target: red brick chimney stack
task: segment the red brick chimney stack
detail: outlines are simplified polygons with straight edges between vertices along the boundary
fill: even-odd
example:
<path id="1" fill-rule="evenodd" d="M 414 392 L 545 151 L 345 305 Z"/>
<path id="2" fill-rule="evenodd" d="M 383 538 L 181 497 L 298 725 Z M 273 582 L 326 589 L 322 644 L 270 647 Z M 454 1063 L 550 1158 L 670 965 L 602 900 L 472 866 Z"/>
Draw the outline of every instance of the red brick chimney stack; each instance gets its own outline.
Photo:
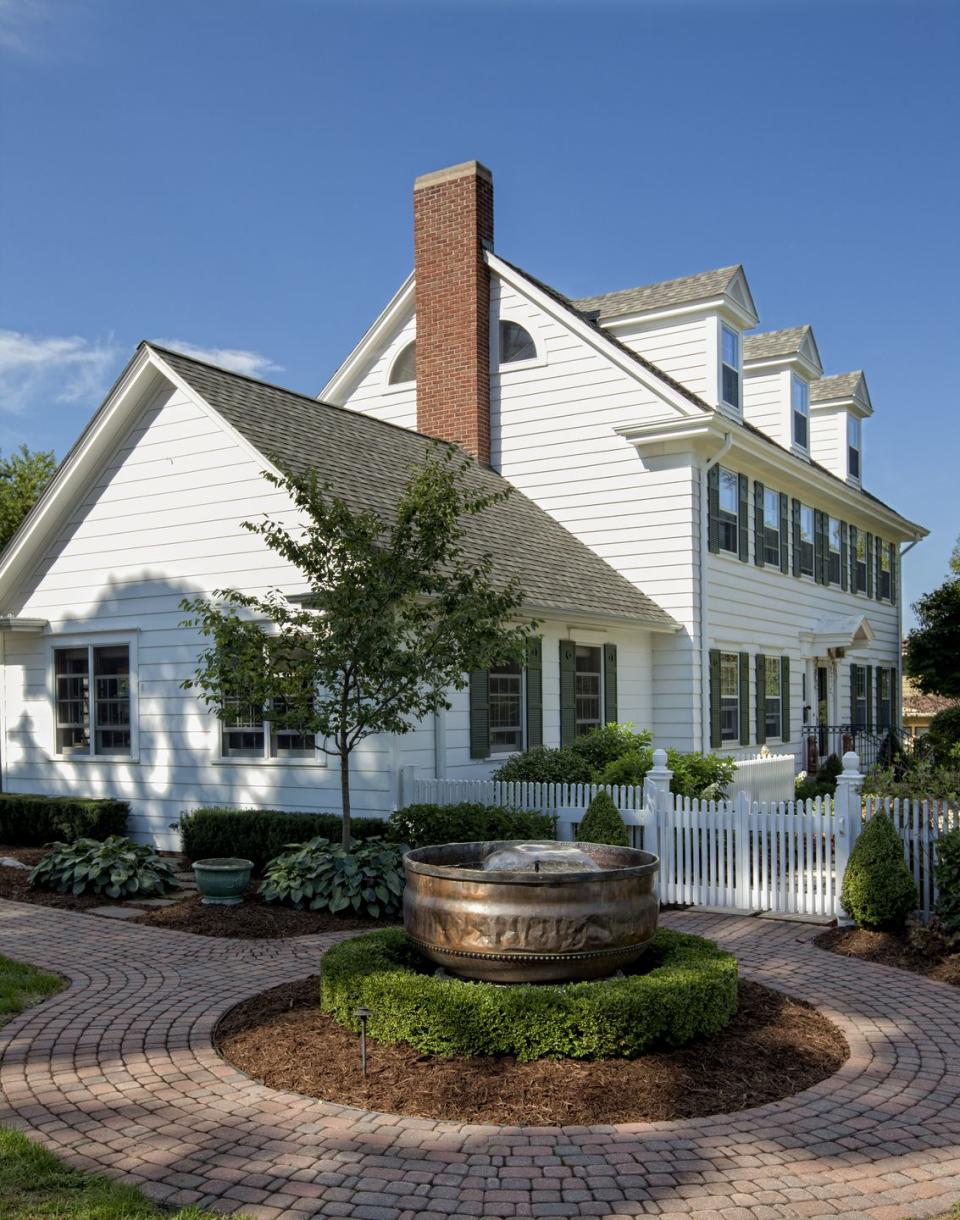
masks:
<path id="1" fill-rule="evenodd" d="M 416 344 L 417 430 L 460 445 L 484 464 L 490 464 L 490 276 L 482 253 L 493 244 L 493 185 L 491 172 L 479 162 L 472 161 L 417 177 L 414 190 L 416 297 Z"/>

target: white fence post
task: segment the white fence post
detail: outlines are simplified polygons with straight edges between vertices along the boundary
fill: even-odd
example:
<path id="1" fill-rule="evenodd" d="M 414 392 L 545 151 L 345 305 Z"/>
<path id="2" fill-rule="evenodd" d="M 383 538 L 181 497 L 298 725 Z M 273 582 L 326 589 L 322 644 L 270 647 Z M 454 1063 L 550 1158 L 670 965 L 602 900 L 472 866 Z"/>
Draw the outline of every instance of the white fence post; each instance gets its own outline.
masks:
<path id="1" fill-rule="evenodd" d="M 841 896 L 844 876 L 851 852 L 860 832 L 862 824 L 862 798 L 861 793 L 864 776 L 860 773 L 858 755 L 851 750 L 843 755 L 843 771 L 837 780 L 835 799 L 836 853 L 835 912 L 840 923 L 848 925 L 851 921 L 842 906 Z"/>
<path id="2" fill-rule="evenodd" d="M 748 792 L 738 792 L 736 800 L 735 841 L 735 879 L 736 907 L 747 911 L 751 906 L 751 855 L 750 814 L 752 803 Z"/>
<path id="3" fill-rule="evenodd" d="M 672 795 L 670 789 L 672 772 L 667 765 L 667 752 L 661 748 L 653 751 L 653 764 L 644 779 L 643 790 L 643 808 L 652 811 L 653 817 L 644 828 L 644 849 L 654 854 L 660 856 L 660 835 L 665 816 L 672 807 Z"/>
<path id="4" fill-rule="evenodd" d="M 416 775 L 416 766 L 406 765 L 399 768 L 399 777 L 397 803 L 397 808 L 401 809 L 413 802 L 413 786 Z"/>

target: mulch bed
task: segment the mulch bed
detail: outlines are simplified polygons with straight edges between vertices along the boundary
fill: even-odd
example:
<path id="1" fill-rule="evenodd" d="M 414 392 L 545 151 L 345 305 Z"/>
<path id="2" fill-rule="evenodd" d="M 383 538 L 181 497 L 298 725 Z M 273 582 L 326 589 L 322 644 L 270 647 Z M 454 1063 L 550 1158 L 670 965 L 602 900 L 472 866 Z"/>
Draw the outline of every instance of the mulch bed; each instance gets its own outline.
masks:
<path id="1" fill-rule="evenodd" d="M 359 915 L 333 914 L 317 911 L 300 911 L 281 905 L 267 905 L 255 895 L 249 893 L 239 906 L 228 907 L 202 904 L 198 895 L 191 895 L 173 906 L 154 909 L 132 922 L 170 930 L 181 931 L 205 936 L 244 939 L 279 939 L 321 933 L 383 928 L 387 923 Z"/>
<path id="2" fill-rule="evenodd" d="M 919 974 L 960 987 L 960 953 L 941 957 L 931 957 L 923 955 L 912 948 L 906 936 L 852 927 L 831 928 L 820 934 L 814 942 L 820 947 L 840 955 L 878 963 Z"/>
<path id="3" fill-rule="evenodd" d="M 421 1054 L 408 1045 L 382 1045 L 368 1039 L 368 1076 L 365 1082 L 360 1071 L 359 1040 L 318 1010 L 319 977 L 271 989 L 228 1012 L 215 1032 L 218 1049 L 227 1060 L 265 1085 L 375 1111 L 465 1122 L 550 1126 L 669 1120 L 732 1112 L 774 1101 L 809 1087 L 838 1070 L 850 1052 L 842 1033 L 813 1008 L 749 981 L 739 983 L 739 1009 L 731 1025 L 720 1035 L 677 1050 L 654 1053 L 635 1060 L 542 1060 L 519 1064 L 512 1058 L 467 1057 L 447 1059 Z"/>
<path id="4" fill-rule="evenodd" d="M 27 881 L 29 871 L 0 866 L 0 899 L 29 903 L 76 911 L 82 911 L 107 904 L 112 901 L 102 896 L 94 895 L 76 896 L 29 888 Z M 11 847 L 0 845 L 0 857 L 12 857 L 33 868 L 47 852 L 46 848 Z"/>

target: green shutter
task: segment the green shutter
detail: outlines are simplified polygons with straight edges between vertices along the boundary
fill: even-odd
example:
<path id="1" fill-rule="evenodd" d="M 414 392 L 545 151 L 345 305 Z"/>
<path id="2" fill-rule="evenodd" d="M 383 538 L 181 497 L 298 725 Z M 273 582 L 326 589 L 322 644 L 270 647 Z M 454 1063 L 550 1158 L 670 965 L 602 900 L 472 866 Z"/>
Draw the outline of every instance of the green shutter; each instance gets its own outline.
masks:
<path id="1" fill-rule="evenodd" d="M 898 668 L 895 666 L 890 668 L 891 696 L 890 721 L 892 727 L 899 729 L 901 718 L 902 694 L 899 679 Z"/>
<path id="2" fill-rule="evenodd" d="M 616 723 L 618 717 L 617 708 L 618 697 L 617 678 L 617 645 L 607 642 L 603 647 L 604 681 L 603 695 L 604 709 L 604 723 Z"/>
<path id="3" fill-rule="evenodd" d="M 898 596 L 897 589 L 897 570 L 899 554 L 898 547 L 895 543 L 888 544 L 889 552 L 890 576 L 890 600 L 892 604 L 896 604 Z"/>
<path id="4" fill-rule="evenodd" d="M 756 741 L 758 745 L 764 745 L 766 738 L 765 701 L 766 666 L 766 659 L 764 655 L 758 653 L 755 657 L 756 691 L 755 697 L 756 701 Z"/>
<path id="5" fill-rule="evenodd" d="M 739 700 L 740 728 L 740 745 L 750 745 L 750 718 L 749 695 L 749 654 L 742 651 L 739 655 L 739 686 L 738 690 Z"/>
<path id="6" fill-rule="evenodd" d="M 881 674 L 883 671 L 883 667 L 877 667 L 875 701 L 875 722 L 878 733 L 884 728 L 882 710 L 882 687 Z"/>
<path id="7" fill-rule="evenodd" d="M 854 725 L 858 723 L 856 718 L 857 714 L 856 702 L 859 666 L 851 663 L 850 668 L 850 722 Z"/>
<path id="8" fill-rule="evenodd" d="M 874 579 L 874 539 L 872 534 L 867 531 L 865 548 L 866 560 L 866 595 L 870 598 L 874 598 L 875 594 Z"/>
<path id="9" fill-rule="evenodd" d="M 528 637 L 526 646 L 526 748 L 537 747 L 543 745 L 542 669 L 542 639 L 538 637 Z"/>
<path id="10" fill-rule="evenodd" d="M 792 505 L 792 539 L 793 561 L 793 574 L 798 578 L 801 574 L 801 505 L 799 500 L 793 498 Z"/>
<path id="11" fill-rule="evenodd" d="M 828 583 L 828 578 L 826 572 L 826 566 L 828 562 L 826 528 L 826 515 L 820 510 L 815 510 L 814 517 L 814 577 L 816 582 L 823 584 Z"/>
<path id="12" fill-rule="evenodd" d="M 565 746 L 571 744 L 576 737 L 576 680 L 575 676 L 576 656 L 576 646 L 573 641 L 561 640 L 559 646 L 560 686 L 560 745 Z"/>
<path id="13" fill-rule="evenodd" d="M 857 559 L 858 532 L 857 527 L 850 525 L 849 530 L 849 583 L 851 592 L 855 593 L 858 591 L 856 573 Z"/>
<path id="14" fill-rule="evenodd" d="M 865 686 L 865 696 L 867 721 L 866 728 L 871 733 L 873 729 L 873 666 L 865 666 L 865 673 L 866 677 Z"/>
<path id="15" fill-rule="evenodd" d="M 720 691 L 721 669 L 721 655 L 719 650 L 713 649 L 709 652 L 710 729 L 710 744 L 712 749 L 716 749 L 722 746 L 721 725 L 721 700 Z"/>
<path id="16" fill-rule="evenodd" d="M 743 562 L 748 562 L 749 558 L 749 481 L 746 475 L 738 474 L 739 509 L 738 514 L 739 538 L 739 559 Z"/>
<path id="17" fill-rule="evenodd" d="M 471 758 L 484 759 L 490 756 L 489 683 L 489 671 L 485 669 L 472 671 L 469 680 L 470 751 Z"/>
<path id="18" fill-rule="evenodd" d="M 782 573 L 787 574 L 789 570 L 789 498 L 785 493 L 780 493 L 780 568 Z"/>
<path id="19" fill-rule="evenodd" d="M 754 557 L 756 566 L 764 566 L 765 562 L 764 547 L 764 485 L 758 481 L 754 481 Z"/>
<path id="20" fill-rule="evenodd" d="M 842 590 L 846 591 L 848 587 L 849 552 L 848 529 L 848 524 L 841 521 L 840 528 L 840 581 Z"/>
<path id="21" fill-rule="evenodd" d="M 719 473 L 719 467 L 715 465 L 710 468 L 707 476 L 708 498 L 708 548 L 711 553 L 719 553 L 720 545 Z"/>
<path id="22" fill-rule="evenodd" d="M 785 743 L 790 740 L 791 730 L 790 685 L 790 656 L 782 656 L 780 660 L 781 678 L 781 741 Z"/>
<path id="23" fill-rule="evenodd" d="M 874 540 L 874 549 L 875 587 L 871 592 L 876 600 L 883 600 L 882 589 L 882 556 L 884 544 L 879 536 L 876 536 Z"/>

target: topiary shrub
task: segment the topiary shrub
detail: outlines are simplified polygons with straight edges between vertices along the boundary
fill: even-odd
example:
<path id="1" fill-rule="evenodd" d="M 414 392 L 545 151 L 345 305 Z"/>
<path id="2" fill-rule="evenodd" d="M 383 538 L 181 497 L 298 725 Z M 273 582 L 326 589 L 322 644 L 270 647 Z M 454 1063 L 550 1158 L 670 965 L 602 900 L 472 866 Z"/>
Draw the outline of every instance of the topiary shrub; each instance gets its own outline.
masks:
<path id="1" fill-rule="evenodd" d="M 864 827 L 851 852 L 843 880 L 841 900 L 847 914 L 861 926 L 870 929 L 902 930 L 907 917 L 917 907 L 918 897 L 913 878 L 904 860 L 902 844 L 894 824 L 886 814 L 878 812 Z"/>
<path id="2" fill-rule="evenodd" d="M 512 1055 L 523 1062 L 545 1057 L 596 1058 L 635 1057 L 657 1046 L 674 1047 L 719 1032 L 731 1019 L 737 1007 L 737 960 L 703 938 L 659 930 L 647 950 L 645 972 L 596 981 L 564 984 L 502 986 L 433 975 L 400 929 L 379 931 L 341 942 L 326 952 L 321 962 L 321 1008 L 347 1029 L 358 1032 L 357 1007 L 369 1007 L 368 1032 L 382 1043 L 408 1043 L 422 1053 L 445 1056 L 478 1055 Z"/>
<path id="3" fill-rule="evenodd" d="M 269 810 L 237 809 L 226 807 L 202 807 L 182 814 L 176 826 L 180 831 L 182 850 L 190 861 L 213 857 L 241 857 L 253 861 L 256 872 L 261 872 L 266 864 L 291 844 L 305 842 L 318 836 L 334 840 L 339 839 L 341 832 L 341 815 L 333 813 L 293 813 Z M 354 841 L 363 841 L 372 837 L 383 837 L 387 832 L 387 824 L 383 819 L 357 816 L 350 821 Z"/>
<path id="4" fill-rule="evenodd" d="M 571 748 L 534 747 L 509 759 L 493 772 L 493 779 L 508 782 L 575 783 L 591 783 L 592 771 L 588 759 Z"/>
<path id="5" fill-rule="evenodd" d="M 960 945 L 960 827 L 951 830 L 938 841 L 936 849 L 935 877 L 938 891 L 935 913 L 942 932 L 951 950 Z"/>
<path id="6" fill-rule="evenodd" d="M 0 842 L 10 845 L 27 846 L 41 846 L 53 841 L 71 843 L 82 838 L 102 840 L 114 835 L 126 835 L 130 804 L 123 800 L 44 796 L 35 794 L 1 793 L 0 798 Z"/>
<path id="7" fill-rule="evenodd" d="M 334 914 L 350 908 L 377 918 L 395 915 L 401 909 L 404 880 L 402 856 L 407 846 L 375 838 L 356 844 L 348 851 L 324 838 L 317 837 L 302 844 L 291 844 L 286 851 L 267 864 L 259 891 L 265 902 L 284 902 L 298 909 L 326 910 Z"/>
<path id="8" fill-rule="evenodd" d="M 159 895 L 178 886 L 170 863 L 158 856 L 152 847 L 135 843 L 121 836 L 112 836 L 101 842 L 91 839 L 79 839 L 71 844 L 60 842 L 52 844 L 51 850 L 32 870 L 28 878 L 30 886 L 76 895 L 92 892 L 112 898 L 146 897 Z"/>
<path id="9" fill-rule="evenodd" d="M 550 814 L 466 802 L 448 806 L 424 803 L 411 805 L 392 814 L 388 826 L 388 838 L 405 843 L 414 848 L 452 842 L 462 842 L 536 839 L 554 840 L 556 827 L 555 819 Z"/>
<path id="10" fill-rule="evenodd" d="M 594 796 L 583 819 L 578 826 L 577 837 L 579 841 L 618 846 L 629 846 L 629 839 L 627 829 L 612 798 L 607 792 L 601 791 Z"/>

